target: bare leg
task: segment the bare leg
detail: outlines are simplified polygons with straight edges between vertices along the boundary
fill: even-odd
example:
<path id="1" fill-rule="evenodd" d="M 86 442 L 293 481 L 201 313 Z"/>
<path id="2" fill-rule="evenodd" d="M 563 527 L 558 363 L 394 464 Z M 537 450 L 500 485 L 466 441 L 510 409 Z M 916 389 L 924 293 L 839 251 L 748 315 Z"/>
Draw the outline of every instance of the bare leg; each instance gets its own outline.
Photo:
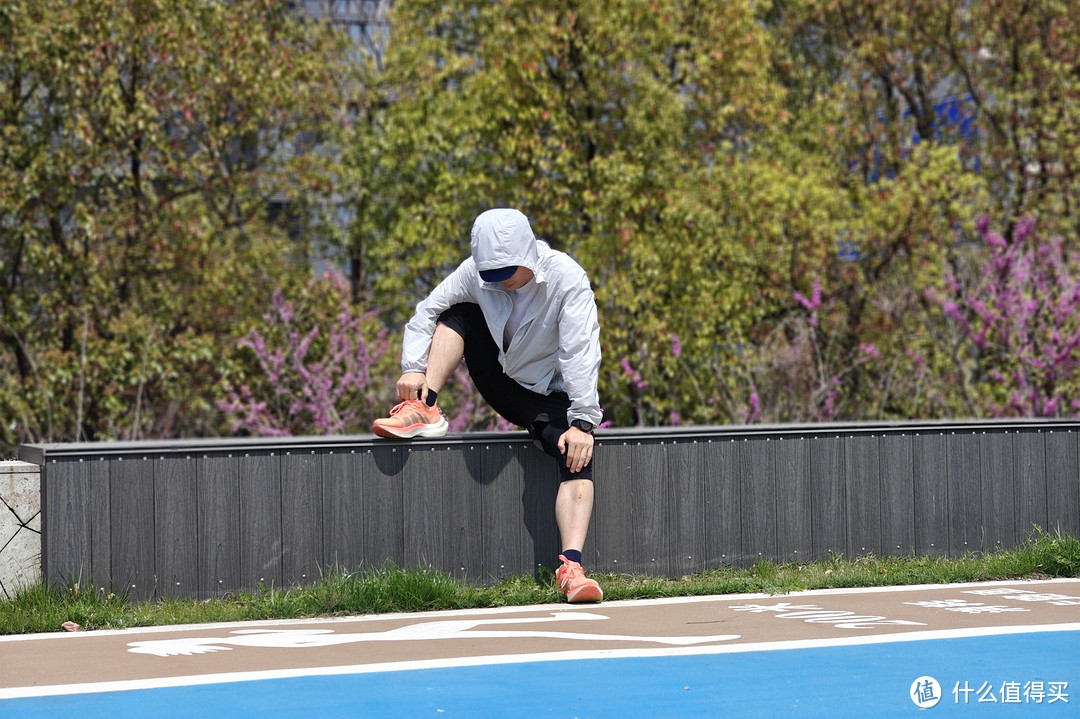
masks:
<path id="1" fill-rule="evenodd" d="M 594 497 L 594 489 L 592 480 L 579 479 L 564 481 L 560 485 L 556 500 L 556 519 L 560 535 L 562 549 L 583 549 L 591 517 Z"/>
<path id="2" fill-rule="evenodd" d="M 464 352 L 464 339 L 456 332 L 440 322 L 436 327 L 433 335 L 428 358 L 426 376 L 427 386 L 432 390 L 439 392 L 456 367 L 461 363 Z"/>
<path id="3" fill-rule="evenodd" d="M 563 549 L 583 549 L 593 509 L 594 489 L 592 480 L 569 480 L 561 483 L 556 500 L 556 519 L 560 534 Z M 461 362 L 464 355 L 464 339 L 455 331 L 440 322 L 433 335 L 427 363 L 426 380 L 427 387 L 436 392 L 440 392 L 446 381 Z"/>

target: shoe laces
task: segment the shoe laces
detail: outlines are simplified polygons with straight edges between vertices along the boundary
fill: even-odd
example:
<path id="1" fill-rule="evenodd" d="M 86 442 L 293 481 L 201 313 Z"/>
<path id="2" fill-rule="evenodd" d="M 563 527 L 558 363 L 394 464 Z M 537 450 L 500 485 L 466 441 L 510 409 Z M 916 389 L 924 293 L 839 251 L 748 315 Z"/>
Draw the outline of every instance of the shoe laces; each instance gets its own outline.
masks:
<path id="1" fill-rule="evenodd" d="M 389 412 L 390 416 L 395 416 L 406 408 L 416 405 L 421 403 L 419 399 L 409 399 L 401 402 L 394 407 Z"/>

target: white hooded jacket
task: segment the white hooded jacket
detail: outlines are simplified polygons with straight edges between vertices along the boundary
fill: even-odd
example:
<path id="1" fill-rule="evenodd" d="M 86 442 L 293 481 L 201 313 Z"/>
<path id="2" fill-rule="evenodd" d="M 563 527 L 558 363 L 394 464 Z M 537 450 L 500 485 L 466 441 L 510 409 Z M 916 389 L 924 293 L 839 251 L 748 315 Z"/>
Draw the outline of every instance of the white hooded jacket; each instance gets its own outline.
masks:
<path id="1" fill-rule="evenodd" d="M 551 249 L 547 243 L 535 237 L 524 214 L 512 209 L 493 209 L 480 214 L 473 226 L 471 236 L 471 257 L 465 260 L 424 299 L 405 328 L 402 355 L 402 372 L 425 372 L 428 352 L 439 315 L 454 304 L 466 302 L 479 303 L 495 343 L 502 349 L 503 330 L 513 308 L 512 294 L 497 283 L 483 282 L 478 271 L 518 265 L 532 270 L 538 289 L 509 345 L 500 351 L 499 360 L 506 374 L 531 391 L 543 394 L 564 390 L 571 402 L 567 415 L 568 422 L 579 418 L 598 426 L 602 417 L 597 388 L 601 357 L 597 308 L 586 272 L 567 254 Z"/>

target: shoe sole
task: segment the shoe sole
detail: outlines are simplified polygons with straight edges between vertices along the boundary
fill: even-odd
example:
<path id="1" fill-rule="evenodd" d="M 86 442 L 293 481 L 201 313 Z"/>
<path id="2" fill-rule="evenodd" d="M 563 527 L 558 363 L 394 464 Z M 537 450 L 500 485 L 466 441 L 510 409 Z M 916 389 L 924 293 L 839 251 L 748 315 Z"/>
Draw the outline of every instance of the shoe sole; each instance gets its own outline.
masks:
<path id="1" fill-rule="evenodd" d="M 602 589 L 598 586 L 585 586 L 580 588 L 571 594 L 567 594 L 567 601 L 571 603 L 592 603 L 601 602 L 603 598 L 603 594 Z"/>
<path id="2" fill-rule="evenodd" d="M 375 423 L 372 427 L 373 433 L 384 438 L 409 439 L 419 437 L 441 437 L 447 433 L 448 421 L 443 417 L 438 424 L 420 424 L 402 428 L 389 427 Z"/>

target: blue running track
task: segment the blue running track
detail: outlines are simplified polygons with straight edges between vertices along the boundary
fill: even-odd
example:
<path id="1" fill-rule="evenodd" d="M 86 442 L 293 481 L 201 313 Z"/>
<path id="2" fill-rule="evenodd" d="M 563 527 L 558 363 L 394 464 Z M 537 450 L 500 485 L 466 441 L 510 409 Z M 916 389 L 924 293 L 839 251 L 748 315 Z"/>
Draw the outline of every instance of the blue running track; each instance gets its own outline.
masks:
<path id="1" fill-rule="evenodd" d="M 787 649 L 667 654 L 528 661 L 435 668 L 332 674 L 0 700 L 0 717 L 35 719 L 116 719 L 122 717 L 282 717 L 295 718 L 416 717 L 787 717 L 802 719 L 810 717 L 1080 717 L 1080 630 L 1035 632 Z M 941 689 L 922 700 L 939 699 L 935 706 L 920 709 L 911 695 L 912 684 L 920 677 L 933 677 Z"/>

